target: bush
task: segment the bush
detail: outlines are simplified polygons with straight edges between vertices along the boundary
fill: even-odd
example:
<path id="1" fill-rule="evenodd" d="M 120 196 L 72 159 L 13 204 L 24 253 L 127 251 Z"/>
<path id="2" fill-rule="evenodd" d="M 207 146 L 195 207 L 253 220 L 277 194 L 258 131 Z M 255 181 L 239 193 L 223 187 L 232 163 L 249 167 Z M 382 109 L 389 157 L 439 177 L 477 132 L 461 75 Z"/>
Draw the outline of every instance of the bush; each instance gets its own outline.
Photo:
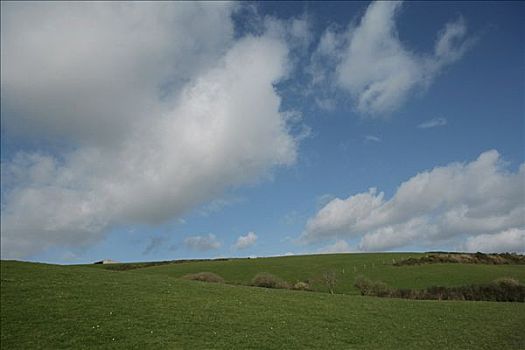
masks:
<path id="1" fill-rule="evenodd" d="M 381 281 L 375 281 L 372 287 L 373 294 L 380 297 L 386 297 L 390 296 L 391 292 L 391 290 L 386 283 L 385 283 Z"/>
<path id="2" fill-rule="evenodd" d="M 453 253 L 437 252 L 417 258 L 409 258 L 395 263 L 392 265 L 397 266 L 442 263 L 452 263 L 475 264 L 490 264 L 494 265 L 509 264 L 525 264 L 525 256 L 520 254 L 512 253 L 490 254 L 486 254 L 479 252 L 473 254 L 471 253 Z"/>
<path id="3" fill-rule="evenodd" d="M 391 295 L 392 291 L 387 284 L 381 281 L 373 281 L 363 276 L 358 276 L 355 280 L 354 286 L 360 290 L 361 295 L 386 297 Z"/>
<path id="4" fill-rule="evenodd" d="M 355 285 L 360 291 L 362 295 L 370 296 L 433 300 L 460 300 L 483 301 L 516 302 L 525 302 L 525 286 L 521 284 L 516 280 L 512 278 L 502 278 L 487 284 L 472 284 L 463 286 L 453 287 L 433 286 L 422 290 L 412 289 L 394 289 L 390 288 L 384 283 L 380 281 L 373 281 L 362 276 L 358 276 L 355 281 Z"/>
<path id="5" fill-rule="evenodd" d="M 360 275 L 355 278 L 354 286 L 360 291 L 361 295 L 370 295 L 372 287 L 372 281 L 369 279 L 361 275 Z"/>
<path id="6" fill-rule="evenodd" d="M 518 280 L 506 277 L 495 280 L 489 284 L 490 290 L 496 301 L 512 301 L 525 302 L 525 285 L 520 284 Z"/>
<path id="7" fill-rule="evenodd" d="M 516 287 L 520 285 L 519 281 L 516 279 L 508 277 L 503 277 L 493 281 L 494 284 L 501 285 L 509 287 Z"/>
<path id="8" fill-rule="evenodd" d="M 183 279 L 200 281 L 204 282 L 219 283 L 224 283 L 224 279 L 220 276 L 219 275 L 212 272 L 199 272 L 201 273 L 189 274 L 188 274 L 182 277 Z"/>
<path id="9" fill-rule="evenodd" d="M 264 273 L 259 273 L 252 279 L 251 284 L 252 286 L 268 288 L 286 289 L 290 288 L 289 284 L 278 277 L 268 273 L 262 272 Z"/>
<path id="10" fill-rule="evenodd" d="M 292 288 L 295 290 L 301 290 L 306 291 L 311 290 L 310 287 L 310 285 L 308 283 L 300 281 L 300 282 L 295 283 Z"/>
<path id="11" fill-rule="evenodd" d="M 391 288 L 389 297 L 395 298 L 416 299 L 426 299 L 424 290 L 422 291 L 415 289 L 392 289 Z"/>

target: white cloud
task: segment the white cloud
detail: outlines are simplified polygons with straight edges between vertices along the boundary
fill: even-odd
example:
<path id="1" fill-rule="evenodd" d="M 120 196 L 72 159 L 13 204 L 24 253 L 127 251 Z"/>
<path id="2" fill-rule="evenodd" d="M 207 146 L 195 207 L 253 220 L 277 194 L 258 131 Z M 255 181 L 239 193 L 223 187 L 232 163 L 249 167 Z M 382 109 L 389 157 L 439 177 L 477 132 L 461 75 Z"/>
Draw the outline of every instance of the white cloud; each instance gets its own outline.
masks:
<path id="1" fill-rule="evenodd" d="M 261 26 L 268 35 L 277 38 L 285 39 L 289 44 L 292 50 L 293 49 L 305 50 L 311 42 L 311 21 L 305 14 L 301 17 L 297 17 L 286 20 L 277 19 L 277 18 L 269 16 L 265 16 L 262 20 Z"/>
<path id="2" fill-rule="evenodd" d="M 184 241 L 184 245 L 188 248 L 192 250 L 201 251 L 215 250 L 221 247 L 221 243 L 217 240 L 215 235 L 209 234 L 205 236 L 193 236 L 187 237 Z"/>
<path id="3" fill-rule="evenodd" d="M 317 250 L 318 253 L 324 253 L 328 254 L 335 253 L 345 253 L 350 252 L 355 250 L 344 240 L 337 240 L 335 242 Z"/>
<path id="4" fill-rule="evenodd" d="M 317 105 L 321 110 L 330 111 L 334 111 L 336 107 L 336 103 L 335 99 L 327 98 L 323 98 L 315 97 L 315 102 Z"/>
<path id="5" fill-rule="evenodd" d="M 250 232 L 244 236 L 239 236 L 234 246 L 234 249 L 240 250 L 241 249 L 245 249 L 253 246 L 256 242 L 258 237 L 257 236 L 254 232 Z"/>
<path id="6" fill-rule="evenodd" d="M 8 128 L 11 133 L 17 132 L 39 137 L 64 137 L 71 141 L 92 144 L 113 143 L 126 137 L 132 128 L 169 109 L 169 103 L 159 103 L 159 98 L 176 92 L 197 73 L 219 59 L 232 44 L 233 26 L 230 18 L 233 8 L 232 4 L 154 3 L 16 2 L 2 2 L 1 43 L 2 73 L 2 126 Z"/>
<path id="7" fill-rule="evenodd" d="M 465 40 L 465 38 L 467 31 L 463 17 L 460 17 L 454 22 L 447 23 L 444 29 L 440 33 L 436 42 L 434 52 L 436 58 L 433 62 L 438 67 L 456 61 L 461 58 L 466 51 L 473 45 L 477 38 L 472 38 Z"/>
<path id="8" fill-rule="evenodd" d="M 377 190 L 373 188 L 367 193 L 361 193 L 350 197 L 345 200 L 337 198 L 333 199 L 322 208 L 318 212 L 314 217 L 308 220 L 306 228 L 302 238 L 306 241 L 335 237 L 338 233 L 352 233 L 356 235 L 354 227 L 366 219 L 374 209 L 379 208 L 383 203 L 383 192 L 376 196 Z"/>
<path id="9" fill-rule="evenodd" d="M 312 59 L 312 79 L 314 84 L 329 80 L 335 80 L 338 86 L 349 93 L 353 98 L 359 112 L 372 116 L 388 114 L 400 107 L 417 87 L 427 88 L 445 66 L 459 60 L 471 45 L 473 40 L 466 40 L 466 26 L 462 18 L 447 24 L 439 34 L 433 54 L 418 54 L 407 48 L 400 39 L 396 27 L 396 18 L 401 8 L 401 2 L 389 1 L 380 1 L 371 3 L 358 25 L 350 25 L 346 31 L 338 32 L 333 28 L 329 28 L 321 38 L 317 50 Z"/>
<path id="10" fill-rule="evenodd" d="M 343 199 L 336 198 L 327 204 L 313 217 L 309 219 L 301 238 L 305 242 L 320 241 L 337 237 L 361 237 L 360 250 L 386 250 L 414 245 L 431 245 L 437 242 L 463 241 L 466 236 L 471 236 L 466 247 L 470 250 L 485 238 L 487 243 L 483 250 L 501 250 L 498 240 L 509 242 L 504 249 L 523 251 L 524 247 L 519 239 L 525 223 L 525 164 L 521 165 L 518 171 L 512 172 L 507 170 L 497 151 L 492 150 L 483 153 L 475 160 L 469 163 L 454 163 L 417 174 L 400 185 L 392 198 L 386 201 L 382 192 L 378 193 L 375 188 Z M 508 230 L 513 233 L 499 236 L 500 232 Z"/>
<path id="11" fill-rule="evenodd" d="M 468 238 L 465 244 L 465 248 L 467 251 L 484 252 L 510 252 L 525 253 L 525 229 L 513 228 L 494 234 L 484 234 Z"/>
<path id="12" fill-rule="evenodd" d="M 366 142 L 373 142 L 378 143 L 382 142 L 381 138 L 377 136 L 370 135 L 366 135 L 364 138 Z"/>
<path id="13" fill-rule="evenodd" d="M 419 217 L 416 217 L 405 222 L 397 224 L 382 226 L 368 233 L 363 236 L 359 245 L 359 249 L 370 251 L 382 251 L 408 244 L 413 242 L 417 242 L 420 238 L 436 236 L 439 232 L 437 227 L 423 218 Z"/>
<path id="14" fill-rule="evenodd" d="M 317 47 L 311 56 L 310 61 L 311 59 L 310 65 L 306 68 L 311 77 L 313 85 L 326 84 L 332 78 L 328 69 L 326 69 L 330 66 L 336 67 L 340 59 L 342 47 L 344 43 L 344 36 L 338 33 L 337 29 L 333 27 L 328 27 L 322 35 L 317 45 Z M 335 106 L 335 101 L 328 97 L 319 98 L 317 95 L 316 97 L 317 104 L 323 109 L 329 109 Z M 329 101 L 327 105 L 324 101 Z"/>
<path id="15" fill-rule="evenodd" d="M 418 125 L 418 128 L 422 128 L 422 129 L 438 127 L 447 125 L 447 119 L 443 118 L 439 117 L 441 118 L 434 118 L 430 120 L 424 122 Z"/>
<path id="16" fill-rule="evenodd" d="M 290 133 L 286 111 L 281 111 L 281 100 L 273 85 L 287 75 L 288 47 L 284 41 L 271 35 L 249 36 L 234 40 L 231 19 L 232 6 L 221 3 L 59 3 L 2 3 L 2 115 L 6 132 L 71 141 L 59 153 L 21 152 L 2 165 L 2 258 L 21 258 L 54 246 L 84 246 L 97 241 L 114 227 L 138 223 L 155 225 L 178 218 L 193 207 L 220 196 L 227 188 L 258 180 L 276 166 L 293 164 L 296 157 L 297 141 Z"/>

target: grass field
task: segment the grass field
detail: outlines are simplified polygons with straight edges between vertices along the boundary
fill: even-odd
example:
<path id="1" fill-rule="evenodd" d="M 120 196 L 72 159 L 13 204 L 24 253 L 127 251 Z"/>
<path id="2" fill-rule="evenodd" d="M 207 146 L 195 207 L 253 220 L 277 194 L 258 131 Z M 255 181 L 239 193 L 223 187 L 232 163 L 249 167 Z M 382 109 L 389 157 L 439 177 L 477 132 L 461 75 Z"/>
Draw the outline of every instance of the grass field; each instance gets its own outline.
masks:
<path id="1" fill-rule="evenodd" d="M 207 271 L 216 273 L 223 277 L 228 283 L 248 285 L 253 277 L 260 272 L 267 272 L 278 276 L 291 283 L 307 280 L 318 280 L 322 273 L 326 271 L 336 271 L 337 277 L 336 293 L 344 294 L 358 294 L 358 290 L 353 285 L 355 278 L 359 275 L 363 275 L 373 280 L 380 280 L 393 287 L 402 288 L 422 288 L 434 285 L 447 286 L 457 286 L 470 283 L 486 283 L 500 277 L 514 277 L 521 281 L 525 281 L 525 265 L 494 265 L 472 264 L 432 264 L 416 266 L 404 266 L 400 267 L 392 266 L 392 261 L 399 261 L 408 257 L 417 257 L 423 254 L 397 253 L 371 253 L 369 254 L 340 254 L 322 255 L 290 256 L 270 258 L 246 259 L 235 259 L 224 261 L 208 261 L 161 265 L 143 269 L 132 270 L 133 273 L 163 275 L 173 277 L 180 277 L 186 274 Z M 323 284 L 314 282 L 313 287 L 318 291 L 327 291 Z M 105 269 L 115 267 L 111 265 L 89 265 Z"/>
<path id="2" fill-rule="evenodd" d="M 352 285 L 354 273 L 382 280 L 396 287 L 425 287 L 433 284 L 448 285 L 484 282 L 504 275 L 525 281 L 525 267 L 508 265 L 493 266 L 452 264 L 397 267 L 388 265 L 392 260 L 417 254 L 342 254 L 332 255 L 287 257 L 173 264 L 126 271 L 112 271 L 103 266 L 62 266 L 6 261 L 1 262 L 1 349 L 81 349 L 86 348 L 144 349 L 321 349 L 525 349 L 525 303 L 512 303 L 402 300 L 358 296 Z M 176 278 L 190 272 L 214 271 L 233 283 L 248 283 L 257 272 L 270 272 L 290 281 L 309 279 L 327 269 L 337 270 L 340 281 L 336 289 L 339 295 L 330 295 L 326 293 L 268 289 L 226 284 L 214 284 L 183 280 Z"/>

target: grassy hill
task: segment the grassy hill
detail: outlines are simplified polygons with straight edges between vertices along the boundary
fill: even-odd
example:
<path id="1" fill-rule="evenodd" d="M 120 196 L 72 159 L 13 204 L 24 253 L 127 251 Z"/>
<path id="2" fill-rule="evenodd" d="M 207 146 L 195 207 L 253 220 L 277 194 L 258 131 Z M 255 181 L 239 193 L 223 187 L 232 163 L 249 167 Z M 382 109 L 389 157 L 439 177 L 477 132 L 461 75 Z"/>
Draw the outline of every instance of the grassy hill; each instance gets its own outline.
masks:
<path id="1" fill-rule="evenodd" d="M 525 266 L 458 265 L 454 264 L 396 267 L 388 265 L 392 260 L 417 254 L 342 254 L 334 255 L 271 258 L 173 264 L 126 271 L 107 270 L 107 266 L 63 266 L 5 261 L 1 262 L 1 349 L 85 349 L 89 348 L 118 349 L 168 348 L 173 349 L 308 349 L 333 348 L 350 349 L 525 349 L 525 303 L 512 303 L 402 300 L 358 296 L 351 285 L 354 274 L 362 273 L 400 287 L 423 287 L 433 284 L 449 285 L 488 281 L 505 275 L 525 281 Z M 247 283 L 258 272 L 264 271 L 273 273 L 292 282 L 309 278 L 329 268 L 338 270 L 340 281 L 337 288 L 338 296 L 325 293 L 267 289 L 225 284 L 213 284 L 177 279 L 188 272 L 215 271 L 230 282 Z"/>
<path id="2" fill-rule="evenodd" d="M 411 257 L 418 257 L 424 255 L 413 253 L 367 253 L 365 254 L 339 254 L 295 256 L 249 259 L 234 259 L 223 261 L 203 261 L 168 264 L 133 270 L 134 273 L 156 275 L 163 275 L 173 277 L 181 277 L 187 274 L 208 271 L 216 273 L 223 277 L 227 283 L 248 285 L 256 274 L 260 272 L 267 272 L 278 276 L 291 283 L 308 280 L 313 281 L 313 288 L 318 291 L 326 291 L 325 285 L 318 282 L 323 272 L 330 271 L 336 272 L 337 276 L 336 292 L 342 294 L 358 294 L 358 290 L 353 286 L 355 278 L 360 274 L 374 280 L 380 280 L 393 287 L 402 288 L 422 288 L 434 285 L 447 286 L 456 286 L 472 283 L 486 283 L 500 277 L 513 277 L 521 281 L 525 281 L 525 265 L 441 264 L 433 264 L 413 266 L 393 266 L 392 263 Z M 90 265 L 94 267 L 108 269 L 118 269 L 119 265 Z"/>

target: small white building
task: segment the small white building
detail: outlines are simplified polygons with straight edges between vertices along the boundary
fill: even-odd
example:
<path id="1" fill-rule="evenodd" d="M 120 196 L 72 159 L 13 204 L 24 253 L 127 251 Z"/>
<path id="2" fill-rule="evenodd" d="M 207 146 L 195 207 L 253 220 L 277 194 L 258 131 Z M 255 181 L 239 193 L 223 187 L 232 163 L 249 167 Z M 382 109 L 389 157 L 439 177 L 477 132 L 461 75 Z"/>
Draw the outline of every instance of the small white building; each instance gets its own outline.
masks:
<path id="1" fill-rule="evenodd" d="M 109 259 L 105 259 L 105 260 L 98 261 L 93 264 L 114 264 L 119 262 L 115 261 Z"/>

